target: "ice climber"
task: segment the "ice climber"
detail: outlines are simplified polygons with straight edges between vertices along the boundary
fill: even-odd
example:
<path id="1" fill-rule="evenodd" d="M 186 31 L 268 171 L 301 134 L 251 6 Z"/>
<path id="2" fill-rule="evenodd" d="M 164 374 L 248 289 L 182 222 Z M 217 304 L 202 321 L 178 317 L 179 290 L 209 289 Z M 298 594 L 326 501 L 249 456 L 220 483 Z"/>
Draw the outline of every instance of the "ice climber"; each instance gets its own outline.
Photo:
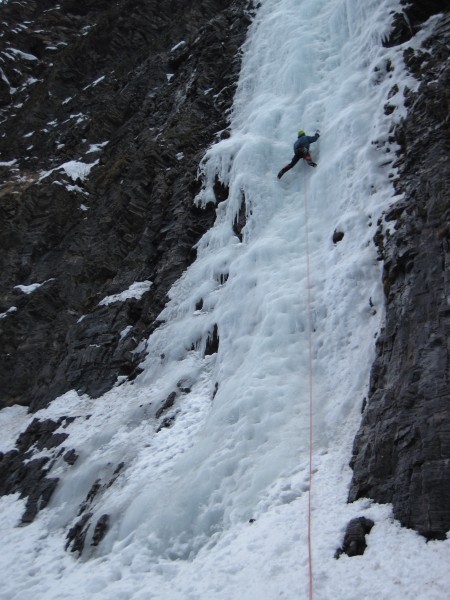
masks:
<path id="1" fill-rule="evenodd" d="M 314 136 L 307 136 L 304 131 L 300 130 L 298 133 L 298 137 L 294 145 L 294 156 L 289 164 L 283 167 L 279 172 L 277 176 L 279 180 L 285 173 L 296 165 L 299 160 L 303 158 L 310 166 L 315 167 L 318 165 L 314 162 L 313 162 L 309 152 L 309 145 L 319 139 L 320 133 L 317 129 Z"/>

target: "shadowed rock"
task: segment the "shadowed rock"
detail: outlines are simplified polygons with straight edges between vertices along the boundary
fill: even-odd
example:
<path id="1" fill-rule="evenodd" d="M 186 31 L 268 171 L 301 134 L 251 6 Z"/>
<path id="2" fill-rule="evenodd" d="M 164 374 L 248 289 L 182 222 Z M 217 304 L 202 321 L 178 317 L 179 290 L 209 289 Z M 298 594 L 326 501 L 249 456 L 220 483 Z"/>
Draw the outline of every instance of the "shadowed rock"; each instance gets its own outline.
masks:
<path id="1" fill-rule="evenodd" d="M 157 317 L 166 303 L 168 290 L 196 256 L 194 245 L 215 220 L 215 207 L 197 208 L 193 199 L 201 187 L 197 177 L 198 166 L 207 146 L 220 139 L 227 126 L 239 68 L 239 49 L 244 40 L 249 20 L 245 0 L 194 0 L 188 3 L 162 3 L 156 0 L 87 1 L 25 2 L 0 4 L 0 16 L 6 25 L 0 43 L 4 49 L 19 48 L 23 52 L 1 66 L 10 85 L 1 80 L 0 113 L 4 135 L 0 140 L 1 161 L 8 164 L 0 168 L 0 313 L 14 306 L 18 309 L 0 320 L 0 407 L 20 403 L 35 411 L 71 388 L 97 398 L 113 385 L 119 376 L 136 378 L 143 356 L 132 351 L 158 326 Z M 136 281 L 152 281 L 152 288 L 140 297 L 99 306 L 100 300 L 123 291 Z M 16 285 L 43 284 L 30 293 L 23 293 Z M 26 28 L 17 27 L 24 21 L 30 22 Z"/>
<path id="2" fill-rule="evenodd" d="M 374 524 L 373 520 L 363 517 L 359 517 L 351 520 L 347 526 L 342 547 L 336 551 L 335 558 L 339 558 L 342 554 L 346 554 L 350 557 L 359 555 L 363 555 L 367 546 L 366 539 L 366 534 L 369 534 Z"/>
<path id="3" fill-rule="evenodd" d="M 349 500 L 367 496 L 380 503 L 392 503 L 395 517 L 405 526 L 415 529 L 428 539 L 444 539 L 450 527 L 450 396 L 449 366 L 450 313 L 449 304 L 450 243 L 448 224 L 450 220 L 450 186 L 449 135 L 450 66 L 447 59 L 450 36 L 449 3 L 444 3 L 447 8 L 434 33 L 419 51 L 405 49 L 405 62 L 421 83 L 416 95 L 409 93 L 406 100 L 409 110 L 406 120 L 393 131 L 393 139 L 402 146 L 397 164 L 400 175 L 395 184 L 397 193 L 404 197 L 385 214 L 385 221 L 397 221 L 388 234 L 382 220 L 375 238 L 381 256 L 384 260 L 383 281 L 386 298 L 386 323 L 377 341 L 377 356 L 372 368 L 369 395 L 360 428 L 355 440 L 351 465 L 354 471 Z M 414 18 L 425 6 L 443 11 L 442 3 L 412 2 L 408 12 L 413 29 L 423 21 Z"/>
<path id="4" fill-rule="evenodd" d="M 64 433 L 53 433 L 68 419 L 62 418 L 57 421 L 48 420 L 40 421 L 35 418 L 25 431 L 19 435 L 16 444 L 16 448 L 6 453 L 0 453 L 0 496 L 20 492 L 20 498 L 27 498 L 25 511 L 20 520 L 25 524 L 32 522 L 39 511 L 47 506 L 58 483 L 58 478 L 47 476 L 50 469 L 51 460 L 62 451 L 54 452 L 68 436 Z M 40 452 L 47 449 L 50 455 L 32 459 L 34 451 Z"/>

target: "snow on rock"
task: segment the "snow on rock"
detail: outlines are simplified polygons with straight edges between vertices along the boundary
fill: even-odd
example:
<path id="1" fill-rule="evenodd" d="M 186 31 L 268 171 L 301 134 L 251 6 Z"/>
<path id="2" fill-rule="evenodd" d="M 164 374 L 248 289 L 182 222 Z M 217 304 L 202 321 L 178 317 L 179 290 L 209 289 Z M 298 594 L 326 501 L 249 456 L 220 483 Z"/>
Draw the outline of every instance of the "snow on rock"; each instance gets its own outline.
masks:
<path id="1" fill-rule="evenodd" d="M 181 41 L 171 48 L 170 52 L 174 52 L 186 46 L 186 41 L 183 40 Z"/>
<path id="2" fill-rule="evenodd" d="M 47 283 L 51 281 L 53 281 L 53 279 L 49 279 L 41 283 L 37 283 L 26 285 L 18 285 L 14 286 L 14 289 L 16 289 L 24 293 L 25 294 L 30 294 L 41 287 Z"/>
<path id="3" fill-rule="evenodd" d="M 71 178 L 74 182 L 78 179 L 84 181 L 89 175 L 91 169 L 99 163 L 99 159 L 92 163 L 84 163 L 80 161 L 72 160 L 65 163 L 46 172 L 41 174 L 39 181 L 41 181 L 53 173 L 53 172 L 61 170 L 65 172 L 67 176 Z"/>
<path id="4" fill-rule="evenodd" d="M 12 52 L 15 56 L 19 57 L 25 60 L 32 61 L 38 61 L 37 57 L 29 53 L 24 52 L 18 49 L 12 48 L 8 48 L 8 52 Z"/>
<path id="5" fill-rule="evenodd" d="M 19 290 L 26 294 L 30 294 L 31 293 L 43 285 L 44 284 L 35 283 L 37 284 L 23 285 L 18 285 L 13 289 L 17 289 Z"/>
<path id="6" fill-rule="evenodd" d="M 126 290 L 117 294 L 105 297 L 99 302 L 99 306 L 108 305 L 115 302 L 122 302 L 128 299 L 133 298 L 140 299 L 146 292 L 150 290 L 153 282 L 146 280 L 141 282 L 135 282 Z"/>
<path id="7" fill-rule="evenodd" d="M 17 311 L 17 307 L 16 306 L 12 306 L 5 312 L 4 313 L 0 313 L 0 319 L 3 319 L 7 317 L 7 315 L 13 313 Z"/>
<path id="8" fill-rule="evenodd" d="M 90 88 L 94 87 L 100 83 L 104 80 L 105 80 L 105 76 L 102 76 L 98 78 L 90 84 L 84 87 L 83 90 L 84 91 Z"/>
<path id="9" fill-rule="evenodd" d="M 99 152 L 110 142 L 106 141 L 104 142 L 103 142 L 95 144 L 91 144 L 89 148 L 86 152 L 87 154 L 92 153 Z"/>

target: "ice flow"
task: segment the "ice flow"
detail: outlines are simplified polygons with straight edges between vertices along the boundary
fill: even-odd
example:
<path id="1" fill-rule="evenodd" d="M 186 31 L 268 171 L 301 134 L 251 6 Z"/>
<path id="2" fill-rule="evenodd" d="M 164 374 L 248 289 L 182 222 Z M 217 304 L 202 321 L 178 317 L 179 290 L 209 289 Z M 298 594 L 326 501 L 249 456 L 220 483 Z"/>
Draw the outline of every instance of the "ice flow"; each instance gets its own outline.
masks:
<path id="1" fill-rule="evenodd" d="M 262 0 L 247 37 L 230 126 L 231 136 L 209 147 L 200 168 L 204 184 L 197 203 L 215 202 L 214 184 L 217 179 L 228 191 L 228 198 L 218 204 L 215 226 L 199 241 L 197 259 L 170 291 L 170 301 L 160 316 L 162 323 L 143 346 L 147 352 L 142 374 L 133 382 L 123 382 L 96 401 L 69 392 L 37 417 L 78 416 L 67 431 L 80 456 L 73 468 L 61 463 L 53 472 L 62 478 L 50 505 L 29 528 L 8 533 L 3 559 L 5 572 L 15 573 L 14 557 L 33 534 L 37 553 L 19 551 L 25 564 L 15 577 L 29 596 L 40 598 L 81 597 L 143 599 L 245 598 L 304 597 L 307 584 L 306 539 L 309 439 L 309 389 L 313 385 L 313 458 L 317 493 L 313 497 L 317 598 L 350 598 L 356 572 L 344 561 L 333 561 L 333 553 L 351 509 L 344 503 L 350 474 L 347 465 L 374 354 L 374 339 L 384 316 L 379 266 L 373 241 L 377 220 L 394 196 L 388 175 L 395 176 L 388 150 L 390 126 L 404 115 L 403 88 L 417 85 L 404 71 L 400 50 L 382 47 L 398 0 Z M 361 597 L 378 599 L 390 585 L 388 597 L 395 597 L 397 575 L 391 572 L 385 544 L 388 537 L 393 546 L 408 535 L 408 548 L 415 548 L 414 571 L 431 580 L 438 560 L 428 561 L 413 535 L 387 530 L 388 509 L 380 509 L 381 525 L 371 533 L 373 551 L 388 573 L 384 582 L 365 568 L 365 580 L 357 580 Z M 77 510 L 96 480 L 106 483 L 91 508 L 93 521 L 108 513 L 111 527 L 98 548 L 90 547 L 93 531 L 87 533 L 85 562 L 71 560 L 62 548 L 65 533 L 77 520 Z M 275 174 L 291 157 L 297 129 L 312 133 L 318 128 L 322 136 L 310 149 L 318 167 L 314 170 L 301 162 L 278 182 Z M 242 209 L 247 217 L 241 240 L 232 226 Z M 382 108 L 395 83 L 399 90 L 389 100 L 396 108 L 389 117 Z M 308 313 L 312 316 L 312 374 L 309 370 Z M 204 354 L 213 332 L 219 340 L 217 352 Z M 332 243 L 334 229 L 345 234 L 339 244 Z M 19 591 L 9 593 L 8 600 L 26 597 Z M 44 573 L 38 577 L 36 566 L 44 564 Z M 309 258 L 311 280 L 306 277 Z M 125 466 L 114 476 L 118 463 Z M 18 512 L 8 504 L 3 509 Z"/>

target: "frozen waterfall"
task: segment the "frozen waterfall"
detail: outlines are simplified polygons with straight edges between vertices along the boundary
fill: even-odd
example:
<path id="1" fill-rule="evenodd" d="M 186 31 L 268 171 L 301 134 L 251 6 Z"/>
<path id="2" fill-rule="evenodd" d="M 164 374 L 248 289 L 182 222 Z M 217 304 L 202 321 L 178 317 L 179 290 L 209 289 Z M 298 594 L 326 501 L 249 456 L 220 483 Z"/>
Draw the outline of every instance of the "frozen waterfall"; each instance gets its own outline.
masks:
<path id="1" fill-rule="evenodd" d="M 362 501 L 347 506 L 346 496 L 351 474 L 348 463 L 373 360 L 375 339 L 383 320 L 381 273 L 373 240 L 379 216 L 393 200 L 395 146 L 388 140 L 392 123 L 404 116 L 403 89 L 417 84 L 403 69 L 401 50 L 382 47 L 399 0 L 262 0 L 249 31 L 231 121 L 231 136 L 210 147 L 200 167 L 205 184 L 197 199 L 200 205 L 215 200 L 213 189 L 216 179 L 229 191 L 228 198 L 217 205 L 216 225 L 199 241 L 197 259 L 173 287 L 159 327 L 147 341 L 143 373 L 132 383 L 126 381 L 95 401 L 69 392 L 39 413 L 38 417 L 78 416 L 68 431 L 81 456 L 70 470 L 62 460 L 53 470 L 62 480 L 49 506 L 28 528 L 10 528 L 20 515 L 21 504 L 13 497 L 0 498 L 0 520 L 3 533 L 2 568 L 16 585 L 0 592 L 1 600 L 107 599 L 112 600 L 262 600 L 306 598 L 308 589 L 307 516 L 309 481 L 309 355 L 307 326 L 306 235 L 308 227 L 311 280 L 314 485 L 312 499 L 313 566 L 315 597 L 319 600 L 361 598 L 412 598 L 417 581 L 437 582 L 445 562 L 444 545 L 430 544 L 392 522 L 390 508 Z M 87 551 L 81 562 L 64 551 L 64 535 L 77 519 L 76 510 L 95 480 L 109 481 L 121 461 L 125 466 L 93 506 L 94 515 L 110 514 L 111 528 L 99 546 Z M 364 513 L 378 523 L 370 535 L 371 546 L 362 558 L 333 560 L 348 520 Z M 318 169 L 312 169 L 302 161 L 279 181 L 276 172 L 290 160 L 298 128 L 312 134 L 318 127 L 322 136 L 310 149 Z M 245 209 L 246 221 L 241 241 L 232 227 L 239 213 Z M 29 418 L 19 409 L 7 412 L 17 430 Z M 205 355 L 206 344 L 216 330 L 219 340 L 218 352 Z M 398 574 L 392 563 L 400 554 L 408 576 Z M 392 89 L 390 103 L 397 108 L 388 117 L 382 109 Z M 445 590 L 436 583 L 434 599 L 443 599 Z M 332 243 L 335 229 L 345 234 L 340 243 Z"/>

